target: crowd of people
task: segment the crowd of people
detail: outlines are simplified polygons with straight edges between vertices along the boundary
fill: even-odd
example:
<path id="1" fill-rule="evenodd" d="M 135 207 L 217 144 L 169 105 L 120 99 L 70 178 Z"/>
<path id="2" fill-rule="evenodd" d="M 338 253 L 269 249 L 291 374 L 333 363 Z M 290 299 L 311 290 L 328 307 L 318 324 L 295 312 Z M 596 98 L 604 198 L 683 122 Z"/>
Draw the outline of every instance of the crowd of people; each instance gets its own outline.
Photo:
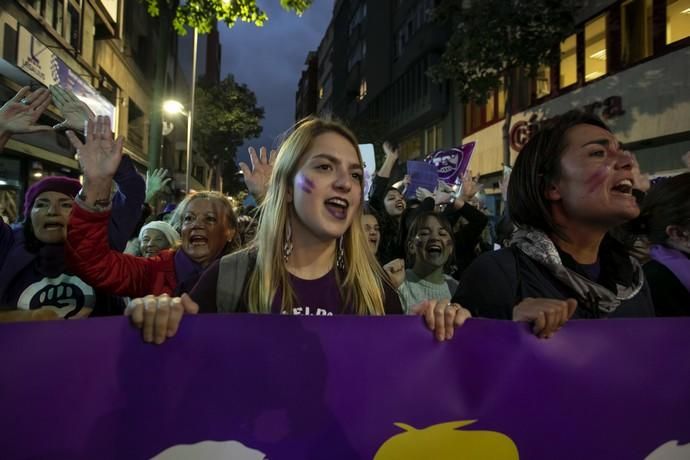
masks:
<path id="1" fill-rule="evenodd" d="M 420 189 L 409 199 L 410 178 L 391 185 L 391 174 L 399 159 L 397 148 L 385 141 L 385 159 L 372 181 L 370 196 L 365 196 L 364 167 L 356 136 L 338 121 L 311 117 L 296 123 L 276 151 L 250 149 L 251 165 L 241 164 L 248 190 L 260 205 L 256 209 L 239 211 L 219 192 L 197 192 L 156 214 L 156 196 L 167 184 L 167 171 L 155 170 L 143 178 L 123 151 L 122 138 L 114 138 L 108 117 L 95 116 L 75 97 L 63 89 L 22 89 L 0 109 L 0 149 L 12 135 L 64 129 L 76 151 L 83 180 L 52 176 L 38 181 L 25 192 L 23 216 L 15 223 L 0 222 L 0 321 L 66 319 L 127 314 L 146 342 L 162 343 L 175 335 L 185 315 L 223 313 L 315 315 L 420 315 L 437 340 L 448 340 L 469 316 L 529 322 L 535 335 L 548 339 L 569 320 L 627 317 L 688 316 L 690 304 L 690 172 L 655 181 L 653 186 L 604 121 L 586 112 L 572 111 L 545 122 L 519 153 L 509 180 L 497 249 L 483 241 L 489 219 L 476 203 L 477 181 L 468 170 L 459 190 L 440 182 L 435 191 Z M 55 127 L 39 125 L 40 116 L 52 102 L 66 119 Z"/>

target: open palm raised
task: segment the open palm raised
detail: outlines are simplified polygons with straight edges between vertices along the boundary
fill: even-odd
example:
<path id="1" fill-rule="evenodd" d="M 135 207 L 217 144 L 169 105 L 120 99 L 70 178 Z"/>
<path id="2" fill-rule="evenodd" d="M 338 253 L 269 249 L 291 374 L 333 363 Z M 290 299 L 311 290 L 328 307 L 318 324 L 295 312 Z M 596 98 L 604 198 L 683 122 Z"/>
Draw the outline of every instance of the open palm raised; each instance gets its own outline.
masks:
<path id="1" fill-rule="evenodd" d="M 72 144 L 77 150 L 77 157 L 84 174 L 84 181 L 92 183 L 110 182 L 118 168 L 122 155 L 123 139 L 120 135 L 115 141 L 110 126 L 110 117 L 97 116 L 95 120 L 88 120 L 87 125 L 85 143 L 82 143 L 72 131 L 68 131 L 67 135 Z"/>
<path id="2" fill-rule="evenodd" d="M 0 108 L 0 133 L 5 132 L 16 134 L 31 133 L 51 130 L 51 127 L 43 125 L 37 125 L 36 123 L 51 101 L 51 95 L 49 91 L 43 88 L 31 92 L 29 87 L 23 87 L 16 95 Z"/>
<path id="3" fill-rule="evenodd" d="M 268 185 L 269 180 L 271 175 L 276 154 L 276 150 L 271 150 L 270 154 L 267 154 L 267 150 L 264 146 L 260 148 L 259 156 L 257 156 L 256 151 L 253 147 L 249 147 L 249 151 L 252 168 L 250 169 L 248 165 L 242 162 L 239 165 L 242 171 L 246 185 L 250 193 L 260 200 L 264 198 Z"/>
<path id="4" fill-rule="evenodd" d="M 56 129 L 67 128 L 81 132 L 84 128 L 87 121 L 95 118 L 95 115 L 85 103 L 80 100 L 70 91 L 62 88 L 57 85 L 52 85 L 50 89 L 54 103 L 63 115 L 64 120 L 52 128 Z"/>

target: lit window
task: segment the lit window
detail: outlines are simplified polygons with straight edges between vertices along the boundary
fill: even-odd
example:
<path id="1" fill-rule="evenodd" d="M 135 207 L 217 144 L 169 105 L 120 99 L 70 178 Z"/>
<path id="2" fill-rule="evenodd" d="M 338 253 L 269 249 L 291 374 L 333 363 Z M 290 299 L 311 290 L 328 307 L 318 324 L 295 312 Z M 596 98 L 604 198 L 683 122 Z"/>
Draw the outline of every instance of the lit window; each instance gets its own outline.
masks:
<path id="1" fill-rule="evenodd" d="M 497 103 L 498 107 L 498 118 L 500 119 L 504 117 L 505 115 L 506 93 L 503 78 L 501 78 L 501 85 L 498 91 L 498 99 Z"/>
<path id="2" fill-rule="evenodd" d="M 427 153 L 430 153 L 436 150 L 436 144 L 437 146 L 436 137 L 436 133 L 434 128 L 433 127 L 426 130 L 425 133 L 426 148 L 425 149 Z"/>
<path id="3" fill-rule="evenodd" d="M 590 81 L 600 77 L 607 73 L 606 27 L 606 15 L 603 15 L 586 24 L 585 29 L 585 81 Z"/>
<path id="4" fill-rule="evenodd" d="M 666 43 L 669 44 L 680 40 L 690 36 L 690 0 L 668 0 L 666 11 L 667 18 Z"/>
<path id="5" fill-rule="evenodd" d="M 562 88 L 569 86 L 577 82 L 577 43 L 576 36 L 574 33 L 560 44 L 560 64 L 559 87 Z"/>
<path id="6" fill-rule="evenodd" d="M 494 120 L 495 114 L 495 93 L 492 91 L 488 99 L 485 107 L 485 111 L 486 117 L 485 121 L 490 121 Z"/>
<path id="7" fill-rule="evenodd" d="M 551 70 L 550 66 L 546 65 L 541 65 L 538 69 L 535 77 L 536 89 L 536 97 L 541 98 L 547 96 L 551 93 Z"/>
<path id="8" fill-rule="evenodd" d="M 653 0 L 627 0 L 621 4 L 621 29 L 622 33 L 621 48 L 621 63 L 626 66 L 648 57 L 652 54 L 652 6 Z"/>
<path id="9" fill-rule="evenodd" d="M 417 158 L 421 154 L 422 146 L 421 140 L 419 134 L 407 139 L 400 142 L 399 149 L 401 158 L 405 160 L 410 159 Z"/>
<path id="10" fill-rule="evenodd" d="M 367 93 L 367 84 L 366 79 L 362 79 L 360 83 L 358 100 L 359 98 L 360 102 L 362 100 L 366 97 Z"/>
<path id="11" fill-rule="evenodd" d="M 322 99 L 324 94 L 324 89 L 322 85 L 319 89 L 319 99 Z"/>

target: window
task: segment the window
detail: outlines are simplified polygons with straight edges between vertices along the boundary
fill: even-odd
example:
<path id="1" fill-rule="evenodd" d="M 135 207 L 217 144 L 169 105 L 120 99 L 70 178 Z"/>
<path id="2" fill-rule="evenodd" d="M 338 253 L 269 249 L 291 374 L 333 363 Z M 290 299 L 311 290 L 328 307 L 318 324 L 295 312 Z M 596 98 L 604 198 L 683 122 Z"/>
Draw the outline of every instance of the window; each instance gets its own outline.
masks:
<path id="1" fill-rule="evenodd" d="M 653 0 L 626 0 L 621 5 L 621 62 L 625 67 L 650 56 L 653 48 L 652 41 L 652 8 Z"/>
<path id="2" fill-rule="evenodd" d="M 323 99 L 324 94 L 324 90 L 323 86 L 320 86 L 318 95 L 319 99 Z"/>
<path id="3" fill-rule="evenodd" d="M 442 135 L 442 128 L 439 124 L 426 129 L 424 133 L 425 137 L 425 152 L 429 154 L 441 149 L 443 144 Z"/>
<path id="4" fill-rule="evenodd" d="M 499 120 L 505 116 L 506 94 L 503 78 L 501 80 L 501 85 L 498 91 L 497 97 L 498 113 Z"/>
<path id="5" fill-rule="evenodd" d="M 82 56 L 84 57 L 89 64 L 93 64 L 94 48 L 95 22 L 95 12 L 89 3 L 85 2 L 83 12 L 83 33 L 81 37 Z"/>
<path id="6" fill-rule="evenodd" d="M 690 36 L 690 0 L 668 0 L 666 10 L 667 21 L 666 28 L 666 43 L 669 44 L 680 40 Z"/>
<path id="7" fill-rule="evenodd" d="M 42 1 L 43 0 L 31 0 L 28 2 L 31 7 L 38 12 L 43 15 L 44 13 L 45 6 Z"/>
<path id="8" fill-rule="evenodd" d="M 126 138 L 131 143 L 143 150 L 144 142 L 145 117 L 143 112 L 134 102 L 130 97 L 128 105 L 128 126 Z"/>
<path id="9" fill-rule="evenodd" d="M 536 97 L 541 98 L 547 96 L 551 93 L 551 70 L 550 66 L 546 65 L 541 65 L 537 70 L 535 79 L 536 87 Z"/>
<path id="10" fill-rule="evenodd" d="M 574 33 L 560 44 L 560 64 L 559 87 L 562 88 L 569 86 L 577 82 L 577 43 L 576 36 Z"/>
<path id="11" fill-rule="evenodd" d="M 422 148 L 420 136 L 416 135 L 412 137 L 407 139 L 400 142 L 399 149 L 400 154 L 401 158 L 406 160 L 411 159 L 417 158 L 420 156 Z"/>
<path id="12" fill-rule="evenodd" d="M 80 50 L 80 16 L 78 11 L 70 4 L 68 7 L 68 13 L 66 17 L 65 26 L 64 36 L 70 44 L 75 50 Z"/>
<path id="13" fill-rule="evenodd" d="M 486 121 L 490 121 L 494 120 L 495 116 L 495 105 L 496 99 L 495 94 L 496 93 L 492 92 L 489 97 L 486 104 L 485 109 L 485 117 Z"/>
<path id="14" fill-rule="evenodd" d="M 367 7 L 366 2 L 359 5 L 359 6 L 353 15 L 349 25 L 348 35 L 351 35 L 358 25 L 366 18 L 367 12 Z"/>
<path id="15" fill-rule="evenodd" d="M 62 35 L 63 31 L 64 7 L 63 0 L 56 0 L 53 6 L 53 10 L 52 25 L 57 32 Z"/>
<path id="16" fill-rule="evenodd" d="M 585 81 L 590 81 L 599 78 L 607 73 L 606 27 L 606 15 L 602 15 L 586 24 L 585 29 Z"/>
<path id="17" fill-rule="evenodd" d="M 366 97 L 367 93 L 367 83 L 366 79 L 362 79 L 360 83 L 358 99 L 361 101 L 362 100 Z"/>
<path id="18" fill-rule="evenodd" d="M 362 60 L 362 51 L 366 51 L 366 47 L 361 44 L 363 43 L 359 43 L 355 45 L 353 50 L 349 56 L 348 63 L 348 72 L 352 69 L 356 63 Z"/>

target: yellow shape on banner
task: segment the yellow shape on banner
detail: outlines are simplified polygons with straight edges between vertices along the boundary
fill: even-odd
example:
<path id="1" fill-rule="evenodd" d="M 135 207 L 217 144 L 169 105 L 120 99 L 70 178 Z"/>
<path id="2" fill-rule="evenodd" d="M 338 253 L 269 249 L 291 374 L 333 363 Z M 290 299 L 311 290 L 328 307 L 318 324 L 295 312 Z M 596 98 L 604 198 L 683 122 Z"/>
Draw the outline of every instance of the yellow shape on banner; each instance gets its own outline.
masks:
<path id="1" fill-rule="evenodd" d="M 460 458 L 464 460 L 519 460 L 519 454 L 516 446 L 510 438 L 502 433 L 490 431 L 462 431 L 457 429 L 477 422 L 474 420 L 448 422 L 434 425 L 422 429 L 417 429 L 403 423 L 394 423 L 405 432 L 396 435 L 389 439 L 380 447 L 373 460 L 420 460 L 424 459 L 445 460 L 454 460 Z"/>

